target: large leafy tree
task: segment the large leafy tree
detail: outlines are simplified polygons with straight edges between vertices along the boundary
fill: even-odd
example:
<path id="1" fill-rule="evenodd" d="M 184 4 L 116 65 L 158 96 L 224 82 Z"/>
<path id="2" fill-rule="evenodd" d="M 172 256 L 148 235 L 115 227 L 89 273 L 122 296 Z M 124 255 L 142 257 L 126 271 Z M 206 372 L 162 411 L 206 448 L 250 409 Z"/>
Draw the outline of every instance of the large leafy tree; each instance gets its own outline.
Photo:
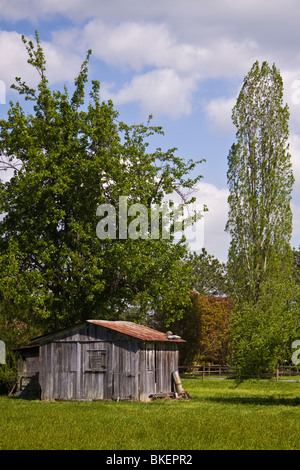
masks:
<path id="1" fill-rule="evenodd" d="M 88 82 L 88 63 L 91 50 L 83 63 L 70 97 L 67 87 L 62 91 L 52 91 L 47 80 L 46 62 L 37 31 L 34 42 L 22 38 L 29 55 L 28 61 L 39 73 L 39 82 L 35 90 L 18 78 L 13 86 L 33 107 L 26 113 L 19 102 L 11 102 L 7 119 L 0 120 L 0 148 L 2 167 L 13 169 L 14 173 L 9 181 L 1 184 L 0 200 L 3 217 L 0 223 L 1 272 L 0 285 L 2 317 L 19 318 L 27 324 L 41 325 L 43 329 L 66 326 L 89 317 L 124 318 L 124 312 L 135 312 L 136 320 L 142 320 L 149 311 L 157 308 L 166 310 L 168 319 L 179 315 L 188 300 L 189 282 L 188 266 L 184 261 L 188 250 L 184 242 L 173 243 L 173 239 L 132 238 L 100 239 L 96 236 L 97 208 L 100 204 L 110 204 L 115 207 L 118 218 L 119 196 L 127 196 L 128 204 L 141 203 L 149 209 L 155 204 L 160 204 L 165 196 L 177 189 L 191 188 L 202 177 L 190 178 L 189 174 L 198 162 L 187 161 L 176 156 L 176 148 L 164 152 L 159 148 L 149 153 L 147 148 L 151 135 L 163 132 L 161 128 L 143 124 L 130 126 L 118 121 L 118 114 L 111 101 L 105 102 L 100 101 L 100 84 L 96 81 Z M 84 92 L 88 85 L 90 89 L 88 104 Z M 175 312 L 173 307 L 175 296 L 177 300 Z"/>
<path id="2" fill-rule="evenodd" d="M 274 64 L 271 68 L 265 61 L 261 66 L 256 61 L 245 79 L 232 114 L 233 121 L 237 129 L 236 140 L 231 149 L 228 158 L 229 214 L 227 229 L 231 236 L 228 265 L 232 293 L 235 299 L 236 312 L 234 326 L 235 360 L 241 374 L 245 373 L 249 374 L 260 367 L 267 367 L 283 356 L 293 331 L 297 326 L 298 316 L 294 310 L 296 291 L 291 282 L 292 262 L 292 251 L 290 245 L 292 230 L 291 194 L 294 181 L 288 145 L 288 125 L 289 113 L 287 105 L 283 105 L 283 82 L 279 71 Z"/>
<path id="3" fill-rule="evenodd" d="M 227 291 L 227 269 L 226 264 L 220 261 L 212 255 L 207 252 L 203 247 L 201 253 L 192 252 L 189 256 L 189 261 L 193 269 L 191 279 L 191 288 L 200 294 L 219 296 L 225 296 Z"/>

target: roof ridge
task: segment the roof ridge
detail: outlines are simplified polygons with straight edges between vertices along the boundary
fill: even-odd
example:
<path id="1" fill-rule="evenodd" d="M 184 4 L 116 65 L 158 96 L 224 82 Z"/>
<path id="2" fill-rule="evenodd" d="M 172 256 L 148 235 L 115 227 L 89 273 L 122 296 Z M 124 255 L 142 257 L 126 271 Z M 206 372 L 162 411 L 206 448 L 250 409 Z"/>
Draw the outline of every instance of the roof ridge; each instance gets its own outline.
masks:
<path id="1" fill-rule="evenodd" d="M 123 334 L 128 336 L 132 336 L 145 341 L 182 342 L 186 342 L 179 337 L 174 335 L 172 336 L 148 326 L 128 321 L 118 320 L 115 321 L 111 320 L 101 320 L 85 320 L 90 323 L 108 328 L 118 332 L 118 333 Z"/>

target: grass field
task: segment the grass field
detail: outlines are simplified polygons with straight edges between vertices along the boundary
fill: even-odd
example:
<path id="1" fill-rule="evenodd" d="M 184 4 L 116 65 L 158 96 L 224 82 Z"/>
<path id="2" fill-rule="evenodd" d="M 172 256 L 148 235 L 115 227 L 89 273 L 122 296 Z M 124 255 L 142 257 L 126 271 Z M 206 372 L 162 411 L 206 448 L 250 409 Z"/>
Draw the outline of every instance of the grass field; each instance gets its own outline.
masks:
<path id="1" fill-rule="evenodd" d="M 185 389 L 193 398 L 189 400 L 166 401 L 160 400 L 147 403 L 131 402 L 50 402 L 30 401 L 0 396 L 0 450 L 78 450 L 82 449 L 115 450 L 248 450 L 300 450 L 300 382 L 251 381 L 236 387 L 232 380 L 207 380 L 187 379 L 182 381 Z"/>

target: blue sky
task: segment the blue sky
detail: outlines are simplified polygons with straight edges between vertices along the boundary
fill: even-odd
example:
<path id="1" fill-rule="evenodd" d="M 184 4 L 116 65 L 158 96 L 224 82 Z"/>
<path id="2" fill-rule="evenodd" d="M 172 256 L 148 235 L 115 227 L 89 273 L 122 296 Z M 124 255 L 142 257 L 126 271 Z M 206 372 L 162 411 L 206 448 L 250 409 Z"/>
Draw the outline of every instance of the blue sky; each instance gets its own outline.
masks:
<path id="1" fill-rule="evenodd" d="M 177 147 L 179 157 L 207 160 L 196 169 L 205 177 L 197 188 L 198 202 L 207 204 L 209 211 L 204 218 L 204 245 L 209 252 L 224 261 L 227 256 L 229 237 L 224 230 L 227 218 L 227 184 L 226 177 L 228 152 L 235 139 L 235 132 L 231 120 L 231 111 L 244 78 L 255 60 L 273 62 L 280 70 L 284 81 L 285 99 L 290 108 L 290 150 L 296 179 L 292 204 L 294 216 L 292 245 L 297 248 L 300 244 L 300 91 L 300 32 L 299 28 L 300 12 L 299 0 L 180 0 L 63 0 L 0 0 L 0 81 L 6 86 L 5 104 L 0 104 L 0 117 L 6 117 L 9 100 L 18 98 L 9 88 L 15 76 L 20 76 L 30 83 L 36 83 L 36 77 L 26 62 L 26 53 L 20 35 L 32 38 L 37 28 L 47 57 L 49 79 L 53 88 L 60 88 L 64 84 L 71 86 L 88 49 L 92 49 L 93 53 L 90 64 L 90 79 L 100 80 L 103 99 L 111 98 L 122 119 L 128 123 L 146 122 L 149 114 L 154 115 L 153 124 L 163 126 L 166 135 L 156 143 L 163 148 Z"/>

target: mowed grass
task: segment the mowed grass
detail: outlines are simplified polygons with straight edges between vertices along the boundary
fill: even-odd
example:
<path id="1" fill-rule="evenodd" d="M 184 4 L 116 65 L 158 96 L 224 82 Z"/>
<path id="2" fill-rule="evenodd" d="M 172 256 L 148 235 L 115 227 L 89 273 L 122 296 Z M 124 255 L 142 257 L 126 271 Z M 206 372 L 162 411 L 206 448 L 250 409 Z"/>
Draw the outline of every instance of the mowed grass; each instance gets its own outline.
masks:
<path id="1" fill-rule="evenodd" d="M 131 402 L 50 402 L 30 401 L 0 396 L 0 449 L 7 450 L 153 450 L 294 450 L 300 449 L 300 382 L 250 381 L 236 387 L 232 380 L 211 380 L 187 379 L 182 381 L 185 389 L 193 398 L 189 400 L 155 401 L 147 403 Z"/>

